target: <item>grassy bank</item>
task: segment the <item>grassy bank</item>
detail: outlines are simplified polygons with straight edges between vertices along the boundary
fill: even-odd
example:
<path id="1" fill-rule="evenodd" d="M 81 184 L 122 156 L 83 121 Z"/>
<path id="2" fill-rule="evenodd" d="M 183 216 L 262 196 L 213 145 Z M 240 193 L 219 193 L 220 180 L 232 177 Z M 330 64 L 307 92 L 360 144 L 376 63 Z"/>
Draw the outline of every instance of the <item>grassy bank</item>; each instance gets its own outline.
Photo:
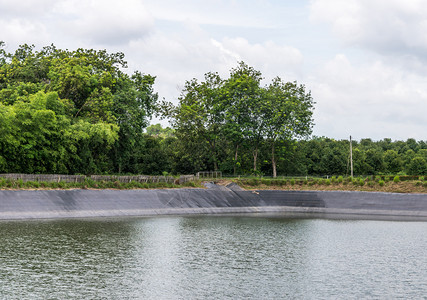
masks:
<path id="1" fill-rule="evenodd" d="M 70 182 L 72 183 L 63 182 L 30 181 L 25 182 L 21 180 L 15 180 L 0 178 L 0 189 L 8 189 L 12 190 L 23 189 L 47 190 L 52 189 L 152 189 L 171 188 L 194 187 L 200 187 L 202 186 L 200 181 L 192 181 L 181 184 L 160 182 L 150 183 L 142 183 L 134 181 L 133 182 L 125 183 L 117 181 L 100 181 L 86 180 L 83 182 Z"/>
<path id="2" fill-rule="evenodd" d="M 332 191 L 358 191 L 381 192 L 404 193 L 427 193 L 427 182 L 424 177 L 410 178 L 395 176 L 379 176 L 375 177 L 371 176 L 362 178 L 345 178 L 341 177 L 332 177 L 328 179 L 275 179 L 253 178 L 238 178 L 230 180 L 228 182 L 234 182 L 245 189 L 252 190 L 269 189 L 292 190 L 309 190 Z M 218 184 L 225 184 L 227 181 L 224 180 Z"/>
<path id="3" fill-rule="evenodd" d="M 303 179 L 293 179 L 247 178 L 215 179 L 216 183 L 223 185 L 233 182 L 247 190 L 259 190 L 263 189 L 278 190 L 292 190 L 343 191 L 358 191 L 381 192 L 404 193 L 427 193 L 427 182 L 423 176 L 415 177 L 384 176 L 357 178 L 344 178 L 340 176 L 326 179 L 317 178 Z M 187 182 L 182 184 L 160 182 L 154 183 L 141 183 L 136 181 L 127 183 L 116 181 L 94 181 L 89 179 L 79 183 L 32 181 L 25 182 L 21 180 L 15 180 L 0 178 L 0 189 L 7 190 L 22 190 L 26 189 L 39 190 L 62 189 L 151 189 L 177 188 L 192 187 L 203 188 L 203 182 L 199 180 Z"/>

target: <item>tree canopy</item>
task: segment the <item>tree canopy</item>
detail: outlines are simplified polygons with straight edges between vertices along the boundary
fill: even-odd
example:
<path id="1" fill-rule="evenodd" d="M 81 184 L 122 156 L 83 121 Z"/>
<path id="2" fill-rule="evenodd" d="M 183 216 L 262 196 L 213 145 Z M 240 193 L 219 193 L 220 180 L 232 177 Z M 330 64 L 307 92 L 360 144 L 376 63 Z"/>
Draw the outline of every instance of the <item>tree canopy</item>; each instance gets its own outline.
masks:
<path id="1" fill-rule="evenodd" d="M 132 148 L 141 137 L 154 108 L 157 98 L 152 88 L 155 78 L 138 72 L 128 76 L 123 70 L 128 66 L 122 53 L 109 54 L 105 50 L 79 49 L 73 51 L 57 49 L 54 45 L 48 46 L 37 52 L 32 45 L 22 45 L 13 53 L 7 53 L 4 49 L 4 43 L 0 42 L 0 129 L 2 133 L 0 137 L 0 172 L 46 173 L 109 173 L 126 171 L 132 168 L 131 161 L 136 151 Z M 120 151 L 120 157 L 115 156 Z"/>
<path id="2" fill-rule="evenodd" d="M 158 96 L 153 89 L 155 77 L 138 71 L 128 75 L 124 54 L 91 49 L 63 50 L 51 45 L 37 51 L 33 45 L 23 45 L 11 54 L 6 51 L 4 42 L 0 42 L 0 173 L 116 174 L 120 173 L 157 175 L 166 173 L 187 174 L 210 170 L 220 170 L 223 174 L 288 175 L 343 175 L 349 173 L 349 141 L 312 136 L 314 100 L 304 85 L 277 77 L 266 84 L 261 72 L 243 62 L 238 63 L 225 79 L 215 72 L 207 72 L 202 80 L 192 79 L 187 81 L 177 102 L 157 101 Z M 377 142 L 368 138 L 353 142 L 354 173 L 362 175 L 389 174 L 427 175 L 427 142 L 410 139 L 403 141 L 382 140 Z M 164 128 L 159 124 L 149 125 L 149 121 L 154 112 L 169 120 L 171 127 Z"/>
<path id="3" fill-rule="evenodd" d="M 271 144 L 271 160 L 274 178 L 276 174 L 276 148 L 286 149 L 281 145 L 282 141 L 291 142 L 297 138 L 309 135 L 313 126 L 312 113 L 314 103 L 309 92 L 305 92 L 305 87 L 294 82 L 284 82 L 279 78 L 275 78 L 269 86 L 261 87 L 262 73 L 258 71 L 241 61 L 237 67 L 231 70 L 229 78 L 223 79 L 216 73 L 206 73 L 205 81 L 199 82 L 195 79 L 187 82 L 177 105 L 169 103 L 164 104 L 164 114 L 171 119 L 177 135 L 188 140 L 186 144 L 196 152 L 197 157 L 207 156 L 211 158 L 210 164 L 217 170 L 219 155 L 228 155 L 228 159 L 222 163 L 232 166 L 234 175 L 241 170 L 241 157 L 240 152 L 246 149 L 251 149 L 253 157 L 253 172 L 257 173 L 259 147 L 263 144 Z"/>

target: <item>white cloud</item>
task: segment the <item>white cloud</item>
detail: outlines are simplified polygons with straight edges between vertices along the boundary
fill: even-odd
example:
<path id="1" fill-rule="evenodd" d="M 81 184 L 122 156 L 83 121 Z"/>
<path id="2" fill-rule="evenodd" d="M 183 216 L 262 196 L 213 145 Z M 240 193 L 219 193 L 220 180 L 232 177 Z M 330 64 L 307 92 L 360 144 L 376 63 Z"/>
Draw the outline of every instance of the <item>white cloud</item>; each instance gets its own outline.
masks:
<path id="1" fill-rule="evenodd" d="M 274 13 L 270 1 L 246 0 L 236 0 L 232 1 L 226 0 L 205 0 L 201 2 L 197 0 L 178 1 L 172 0 L 163 0 L 161 1 L 147 1 L 147 5 L 156 18 L 162 20 L 166 20 L 176 22 L 184 22 L 188 21 L 200 24 L 227 26 L 270 28 L 274 26 L 274 19 L 267 17 Z"/>
<path id="2" fill-rule="evenodd" d="M 424 56 L 427 49 L 427 6 L 423 0 L 348 0 L 344 1 L 338 0 L 312 0 L 310 8 L 311 10 L 311 20 L 318 22 L 325 22 L 330 24 L 337 35 L 348 45 L 355 45 L 368 48 L 376 51 L 380 53 L 399 53 L 409 55 Z"/>
<path id="3" fill-rule="evenodd" d="M 36 1 L 32 0 L 21 0 L 18 2 L 15 0 L 2 0 L 0 4 L 0 16 L 3 18 L 8 18 L 12 19 L 17 17 L 22 18 L 38 19 L 44 15 L 52 9 L 58 1 L 54 0 L 40 0 Z"/>
<path id="4" fill-rule="evenodd" d="M 154 20 L 141 1 L 135 0 L 124 0 L 120 1 L 104 0 L 68 0 L 62 2 L 56 6 L 55 12 L 63 18 L 59 21 L 62 27 L 67 33 L 79 38 L 87 39 L 90 43 L 95 44 L 107 45 L 114 44 L 127 44 L 130 40 L 140 38 L 146 35 L 153 28 Z"/>
<path id="5" fill-rule="evenodd" d="M 129 59 L 133 60 L 133 65 L 139 66 L 143 71 L 157 75 L 160 82 L 170 86 L 183 85 L 185 81 L 195 77 L 201 79 L 206 72 L 217 72 L 224 78 L 228 77 L 230 69 L 236 67 L 238 62 L 242 60 L 256 69 L 261 71 L 264 76 L 270 78 L 280 75 L 298 73 L 300 71 L 303 60 L 302 54 L 296 49 L 288 46 L 280 45 L 270 41 L 261 44 L 251 43 L 242 38 L 224 38 L 219 41 L 212 38 L 205 32 L 194 26 L 187 26 L 187 31 L 177 34 L 167 35 L 157 32 L 144 39 L 132 42 L 130 46 Z M 173 97 L 171 89 L 165 86 L 165 97 Z"/>
<path id="6" fill-rule="evenodd" d="M 300 73 L 303 61 L 303 57 L 298 49 L 270 41 L 263 43 L 251 43 L 245 39 L 240 37 L 233 38 L 225 37 L 219 40 L 214 39 L 205 31 L 195 24 L 190 22 L 185 22 L 184 26 L 177 26 L 180 30 L 169 32 L 155 31 L 149 36 L 143 39 L 132 41 L 129 45 L 126 55 L 129 65 L 142 71 L 156 76 L 155 90 L 159 93 L 160 98 L 176 103 L 186 81 L 195 78 L 202 80 L 205 73 L 210 72 L 218 72 L 222 78 L 228 78 L 230 70 L 235 67 L 239 61 L 243 60 L 249 65 L 262 72 L 263 76 L 270 79 L 278 75 L 285 79 L 286 75 Z M 289 76 L 293 80 L 295 76 Z M 152 122 L 158 122 L 157 118 Z"/>
<path id="7" fill-rule="evenodd" d="M 303 54 L 296 48 L 284 45 L 279 45 L 272 41 L 267 41 L 263 43 L 256 43 L 252 44 L 243 38 L 225 38 L 223 40 L 221 49 L 226 49 L 227 52 L 233 53 L 248 64 L 262 71 L 263 75 L 269 78 L 279 76 L 283 76 L 291 74 L 295 77 L 295 74 L 300 73 L 303 61 Z"/>
<path id="8" fill-rule="evenodd" d="M 425 139 L 425 113 L 427 109 L 427 91 L 425 84 L 427 77 L 403 71 L 392 66 L 387 65 L 382 61 L 377 61 L 359 66 L 355 65 L 344 55 L 340 54 L 324 65 L 310 82 L 312 88 L 313 96 L 317 103 L 315 113 L 315 134 L 345 138 L 345 134 L 355 136 L 359 138 L 367 137 L 378 139 L 388 137 L 404 139 L 411 137 L 419 139 Z"/>
<path id="9" fill-rule="evenodd" d="M 32 21 L 23 19 L 11 19 L 9 20 L 0 20 L 0 40 L 5 42 L 9 49 L 5 50 L 11 51 L 19 45 L 24 43 L 31 44 L 35 44 L 44 43 L 48 38 L 48 34 L 46 28 L 44 24 L 36 21 Z"/>

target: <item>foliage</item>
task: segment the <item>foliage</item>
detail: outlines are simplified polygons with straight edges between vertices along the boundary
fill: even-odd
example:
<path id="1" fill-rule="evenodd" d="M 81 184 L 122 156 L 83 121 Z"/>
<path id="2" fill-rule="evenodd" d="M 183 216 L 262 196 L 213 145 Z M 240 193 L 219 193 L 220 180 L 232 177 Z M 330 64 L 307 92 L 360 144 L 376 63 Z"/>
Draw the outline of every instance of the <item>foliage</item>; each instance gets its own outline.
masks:
<path id="1" fill-rule="evenodd" d="M 262 73 L 241 61 L 226 78 L 222 78 L 216 73 L 207 73 L 203 80 L 190 80 L 186 82 L 176 105 L 165 101 L 157 105 L 157 95 L 153 89 L 155 77 L 137 71 L 132 74 L 124 72 L 127 65 L 123 53 L 109 53 L 105 50 L 79 49 L 73 51 L 57 49 L 53 44 L 37 51 L 34 46 L 22 45 L 12 53 L 6 53 L 4 43 L 0 41 L 0 173 L 6 173 L 121 174 L 161 174 L 165 172 L 176 174 L 190 174 L 205 170 L 219 170 L 224 174 L 288 176 L 329 175 L 331 184 L 353 182 L 343 178 L 349 175 L 349 141 L 320 137 L 310 137 L 313 124 L 312 118 L 314 101 L 304 85 L 285 81 L 278 77 L 262 87 Z M 355 176 L 375 175 L 375 182 L 389 182 L 397 174 L 402 181 L 427 174 L 427 142 L 410 139 L 401 142 L 386 138 L 377 142 L 367 138 L 352 142 L 354 171 Z M 172 128 L 164 128 L 159 124 L 149 126 L 149 120 L 154 113 L 169 119 Z"/>
<path id="2" fill-rule="evenodd" d="M 313 101 L 310 94 L 305 91 L 305 87 L 294 82 L 285 82 L 277 77 L 268 87 L 261 87 L 262 73 L 242 62 L 237 67 L 231 70 L 229 78 L 221 79 L 217 73 L 206 73 L 204 81 L 200 82 L 195 79 L 187 81 L 176 106 L 168 102 L 163 102 L 160 109 L 162 115 L 171 119 L 179 146 L 186 152 L 190 151 L 198 158 L 204 160 L 204 163 L 194 158 L 188 161 L 188 170 L 199 170 L 204 167 L 236 174 L 246 172 L 253 174 L 270 173 L 276 178 L 278 161 L 293 159 L 287 155 L 294 147 L 294 139 L 306 136 L 311 133 Z M 259 159 L 260 153 L 269 148 L 270 154 L 260 163 Z M 267 167 L 268 160 L 271 160 L 271 168 Z M 252 168 L 248 167 L 248 161 L 252 161 Z"/>
<path id="3" fill-rule="evenodd" d="M 154 77 L 136 72 L 130 76 L 122 71 L 127 65 L 122 53 L 109 54 L 105 50 L 79 49 L 73 51 L 57 49 L 53 44 L 37 52 L 34 46 L 22 45 L 13 53 L 8 53 L 2 48 L 5 44 L 1 41 L 0 46 L 0 172 L 49 173 L 105 173 L 120 172 L 130 168 L 129 164 L 135 153 L 134 144 L 143 138 L 142 133 L 153 111 L 157 96 L 153 91 Z"/>

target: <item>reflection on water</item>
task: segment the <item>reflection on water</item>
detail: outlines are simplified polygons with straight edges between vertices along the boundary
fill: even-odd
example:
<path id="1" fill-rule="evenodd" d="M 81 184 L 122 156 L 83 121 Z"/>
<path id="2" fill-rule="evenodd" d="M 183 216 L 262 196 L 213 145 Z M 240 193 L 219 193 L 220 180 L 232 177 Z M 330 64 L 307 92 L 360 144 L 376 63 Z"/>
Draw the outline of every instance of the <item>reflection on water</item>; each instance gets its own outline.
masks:
<path id="1" fill-rule="evenodd" d="M 142 219 L 42 221 L 0 223 L 0 299 L 152 299 L 237 298 L 265 299 L 286 298 L 312 299 L 349 298 L 423 298 L 427 293 L 426 223 L 353 221 L 299 220 L 253 218 L 176 218 Z"/>

